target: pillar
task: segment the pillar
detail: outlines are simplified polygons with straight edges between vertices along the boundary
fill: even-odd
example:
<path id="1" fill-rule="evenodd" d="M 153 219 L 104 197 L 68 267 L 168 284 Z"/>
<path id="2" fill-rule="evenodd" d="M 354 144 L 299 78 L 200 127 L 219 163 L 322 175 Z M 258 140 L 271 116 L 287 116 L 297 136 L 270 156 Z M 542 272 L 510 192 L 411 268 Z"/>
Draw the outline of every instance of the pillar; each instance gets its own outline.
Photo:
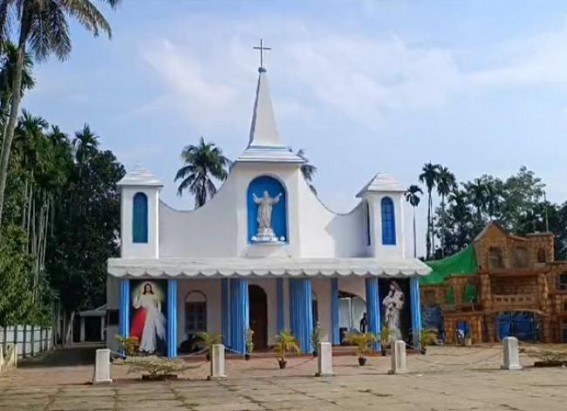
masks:
<path id="1" fill-rule="evenodd" d="M 289 279 L 290 309 L 290 316 L 291 330 L 293 334 L 299 341 L 302 353 L 311 353 L 313 349 L 311 342 L 311 338 L 313 330 L 312 294 L 311 279 Z"/>
<path id="2" fill-rule="evenodd" d="M 100 317 L 100 340 L 102 341 L 106 341 L 106 337 L 105 333 L 106 329 L 106 319 L 103 315 L 103 317 Z"/>
<path id="3" fill-rule="evenodd" d="M 125 279 L 120 280 L 120 290 L 119 313 L 119 332 L 120 336 L 125 337 L 129 337 L 130 321 L 130 287 L 129 280 Z"/>
<path id="4" fill-rule="evenodd" d="M 367 327 L 367 332 L 374 334 L 378 337 L 380 336 L 381 324 L 380 310 L 379 283 L 377 277 L 369 277 L 365 279 L 366 293 Z M 373 345 L 373 350 L 379 350 L 381 344 L 377 343 Z"/>
<path id="5" fill-rule="evenodd" d="M 231 347 L 230 320 L 230 298 L 229 279 L 221 279 L 221 331 L 223 338 L 223 342 L 226 347 Z"/>
<path id="6" fill-rule="evenodd" d="M 231 311 L 230 322 L 231 348 L 238 353 L 245 354 L 246 344 L 246 333 L 249 327 L 249 300 L 248 281 L 241 279 L 230 279 L 230 301 Z"/>
<path id="7" fill-rule="evenodd" d="M 331 278 L 331 311 L 332 333 L 332 339 L 331 341 L 333 345 L 340 345 L 339 318 L 339 295 L 338 278 Z"/>
<path id="8" fill-rule="evenodd" d="M 284 292 L 284 283 L 283 285 L 284 279 L 282 278 L 276 278 L 276 288 L 277 310 L 277 318 L 276 329 L 278 334 L 285 329 L 285 321 Z"/>
<path id="9" fill-rule="evenodd" d="M 421 316 L 421 305 L 420 296 L 419 277 L 412 277 L 410 280 L 410 287 L 411 309 L 412 332 L 413 340 L 413 347 L 420 347 L 420 338 L 422 325 Z"/>
<path id="10" fill-rule="evenodd" d="M 86 337 L 85 322 L 85 318 L 81 316 L 80 319 L 80 342 L 85 342 Z M 32 330 L 32 336 L 33 334 L 33 328 Z"/>
<path id="11" fill-rule="evenodd" d="M 167 290 L 168 294 L 167 303 L 167 354 L 168 358 L 173 358 L 177 357 L 177 297 L 178 293 L 177 280 L 172 279 L 168 279 L 168 283 Z"/>

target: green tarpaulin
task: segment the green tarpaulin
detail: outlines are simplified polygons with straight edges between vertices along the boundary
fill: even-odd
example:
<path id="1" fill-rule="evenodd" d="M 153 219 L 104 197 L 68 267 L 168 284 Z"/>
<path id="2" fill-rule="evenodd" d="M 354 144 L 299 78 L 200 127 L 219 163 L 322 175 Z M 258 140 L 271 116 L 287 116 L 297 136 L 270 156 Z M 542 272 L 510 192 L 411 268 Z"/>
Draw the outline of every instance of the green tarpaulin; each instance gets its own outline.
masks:
<path id="1" fill-rule="evenodd" d="M 461 251 L 453 255 L 443 259 L 425 263 L 432 269 L 432 273 L 424 277 L 420 277 L 420 285 L 437 285 L 442 284 L 445 279 L 451 275 L 468 275 L 475 274 L 477 270 L 477 265 L 474 247 L 472 244 Z"/>

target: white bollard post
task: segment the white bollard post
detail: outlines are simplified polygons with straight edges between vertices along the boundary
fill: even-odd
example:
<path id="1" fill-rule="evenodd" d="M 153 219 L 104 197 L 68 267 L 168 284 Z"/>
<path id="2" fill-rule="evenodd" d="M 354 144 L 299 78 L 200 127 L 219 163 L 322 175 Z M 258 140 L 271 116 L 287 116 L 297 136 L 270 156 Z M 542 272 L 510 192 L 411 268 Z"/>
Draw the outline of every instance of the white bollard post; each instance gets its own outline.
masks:
<path id="1" fill-rule="evenodd" d="M 210 374 L 207 379 L 209 380 L 222 378 L 226 378 L 225 371 L 225 348 L 223 344 L 213 344 L 211 351 L 211 363 Z"/>
<path id="2" fill-rule="evenodd" d="M 517 337 L 505 337 L 503 340 L 503 364 L 500 369 L 513 370 L 521 370 L 522 366 L 520 365 L 519 352 L 519 345 Z"/>
<path id="3" fill-rule="evenodd" d="M 318 349 L 318 370 L 315 375 L 319 377 L 324 376 L 333 376 L 332 355 L 332 344 L 328 342 L 320 342 Z"/>
<path id="4" fill-rule="evenodd" d="M 110 349 L 96 349 L 95 369 L 95 373 L 93 381 L 93 384 L 107 383 L 111 383 L 112 381 L 110 373 Z"/>
<path id="5" fill-rule="evenodd" d="M 391 370 L 389 370 L 389 374 L 403 374 L 408 373 L 407 365 L 406 348 L 406 342 L 399 340 L 394 342 L 391 358 Z"/>

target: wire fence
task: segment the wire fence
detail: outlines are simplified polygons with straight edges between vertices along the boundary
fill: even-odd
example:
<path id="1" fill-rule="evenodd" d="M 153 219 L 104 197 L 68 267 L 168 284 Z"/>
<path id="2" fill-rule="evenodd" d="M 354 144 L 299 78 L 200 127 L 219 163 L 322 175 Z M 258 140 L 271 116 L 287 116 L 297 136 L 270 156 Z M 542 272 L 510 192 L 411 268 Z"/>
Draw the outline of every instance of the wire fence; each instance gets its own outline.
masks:
<path id="1" fill-rule="evenodd" d="M 47 327 L 34 326 L 30 325 L 15 325 L 17 326 L 0 327 L 0 344 L 5 352 L 9 344 L 13 344 L 16 346 L 18 358 L 24 358 L 34 356 L 49 350 L 53 348 L 53 340 L 52 329 Z"/>

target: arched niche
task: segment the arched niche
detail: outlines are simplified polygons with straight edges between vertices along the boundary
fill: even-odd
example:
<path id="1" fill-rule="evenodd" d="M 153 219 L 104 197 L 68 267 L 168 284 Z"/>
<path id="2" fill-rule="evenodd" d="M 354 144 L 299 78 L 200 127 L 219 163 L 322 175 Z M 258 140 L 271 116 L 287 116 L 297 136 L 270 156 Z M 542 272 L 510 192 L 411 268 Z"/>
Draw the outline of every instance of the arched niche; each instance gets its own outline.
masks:
<path id="1" fill-rule="evenodd" d="M 193 336 L 199 332 L 207 332 L 207 302 L 205 294 L 200 291 L 190 291 L 185 298 L 185 331 L 188 336 Z"/>
<path id="2" fill-rule="evenodd" d="M 271 198 L 275 198 L 281 194 L 279 201 L 272 206 L 271 223 L 275 236 L 281 241 L 282 237 L 287 243 L 288 239 L 287 218 L 287 197 L 285 188 L 279 180 L 270 176 L 265 175 L 254 178 L 248 186 L 247 195 L 248 236 L 248 241 L 253 243 L 253 239 L 258 233 L 258 210 L 259 206 L 254 202 L 254 195 L 261 198 L 266 191 Z"/>

